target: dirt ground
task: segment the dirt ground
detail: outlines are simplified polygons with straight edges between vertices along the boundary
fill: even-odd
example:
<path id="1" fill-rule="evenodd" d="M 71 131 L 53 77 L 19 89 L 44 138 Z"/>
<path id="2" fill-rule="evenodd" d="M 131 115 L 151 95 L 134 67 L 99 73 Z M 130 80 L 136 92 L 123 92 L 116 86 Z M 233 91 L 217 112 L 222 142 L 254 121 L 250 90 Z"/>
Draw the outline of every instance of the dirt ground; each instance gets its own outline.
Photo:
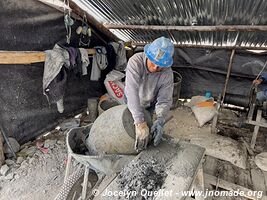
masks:
<path id="1" fill-rule="evenodd" d="M 66 159 L 67 152 L 65 145 L 65 140 L 63 132 L 57 133 L 57 138 L 49 139 L 46 140 L 46 144 L 48 152 L 46 153 L 41 152 L 36 146 L 36 141 L 23 146 L 20 155 L 17 160 L 10 160 L 6 161 L 8 165 L 9 169 L 6 176 L 0 176 L 0 200 L 36 200 L 53 199 L 57 193 L 63 183 Z"/>
<path id="2" fill-rule="evenodd" d="M 16 160 L 9 159 L 7 163 L 8 168 L 9 168 L 5 175 L 0 176 L 0 200 L 41 200 L 54 199 L 58 192 L 63 182 L 67 156 L 67 149 L 65 143 L 65 134 L 61 131 L 54 131 L 54 133 L 43 139 L 45 150 L 38 148 L 35 141 L 22 146 L 19 155 L 20 157 Z M 183 106 L 169 112 L 174 117 L 165 125 L 165 130 L 166 134 L 179 139 L 188 140 L 195 136 L 205 134 L 210 134 L 211 126 L 209 123 L 200 128 L 190 108 Z"/>

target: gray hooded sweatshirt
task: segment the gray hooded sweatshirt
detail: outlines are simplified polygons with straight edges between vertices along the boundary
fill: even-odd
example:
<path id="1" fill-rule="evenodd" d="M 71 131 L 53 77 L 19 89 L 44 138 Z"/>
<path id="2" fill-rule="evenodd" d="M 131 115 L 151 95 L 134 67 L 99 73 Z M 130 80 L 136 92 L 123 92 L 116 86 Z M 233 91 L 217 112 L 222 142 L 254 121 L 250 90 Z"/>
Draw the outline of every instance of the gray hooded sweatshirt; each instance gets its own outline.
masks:
<path id="1" fill-rule="evenodd" d="M 144 122 L 144 109 L 155 105 L 156 114 L 158 118 L 161 117 L 165 118 L 172 104 L 173 86 L 173 72 L 171 68 L 167 68 L 160 72 L 149 72 L 146 65 L 146 57 L 144 52 L 134 54 L 129 60 L 126 68 L 125 95 L 127 100 L 127 104 L 129 109 L 132 114 L 135 124 Z"/>

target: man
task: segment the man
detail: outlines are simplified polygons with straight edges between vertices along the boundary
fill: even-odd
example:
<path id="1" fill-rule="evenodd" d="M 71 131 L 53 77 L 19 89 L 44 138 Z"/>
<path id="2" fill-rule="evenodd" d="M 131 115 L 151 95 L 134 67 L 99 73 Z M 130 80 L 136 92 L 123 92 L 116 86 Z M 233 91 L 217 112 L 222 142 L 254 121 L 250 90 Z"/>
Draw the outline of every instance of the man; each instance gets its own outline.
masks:
<path id="1" fill-rule="evenodd" d="M 263 105 L 263 110 L 262 115 L 266 120 L 267 118 L 267 72 L 264 72 L 259 78 L 254 80 L 253 83 L 254 85 L 258 86 L 259 90 L 256 95 L 257 104 L 261 106 Z"/>
<path id="2" fill-rule="evenodd" d="M 160 37 L 151 43 L 146 45 L 144 48 L 144 52 L 137 53 L 130 58 L 126 67 L 125 96 L 128 107 L 133 117 L 135 126 L 136 135 L 135 148 L 138 152 L 145 149 L 150 138 L 153 138 L 154 144 L 156 146 L 160 143 L 163 133 L 163 128 L 166 116 L 172 104 L 173 86 L 173 73 L 171 67 L 173 63 L 173 58 L 174 46 L 170 39 L 164 37 Z M 144 116 L 144 109 L 148 109 L 155 108 L 157 118 L 153 124 L 150 131 Z"/>

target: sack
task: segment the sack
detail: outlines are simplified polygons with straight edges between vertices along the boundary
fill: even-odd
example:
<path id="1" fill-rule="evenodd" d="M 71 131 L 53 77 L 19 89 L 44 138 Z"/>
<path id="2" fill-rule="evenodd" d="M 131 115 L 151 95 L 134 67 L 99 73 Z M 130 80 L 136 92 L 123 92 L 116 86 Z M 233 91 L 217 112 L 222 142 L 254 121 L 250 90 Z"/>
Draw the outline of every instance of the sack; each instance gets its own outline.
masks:
<path id="1" fill-rule="evenodd" d="M 104 82 L 104 84 L 107 90 L 109 95 L 115 99 L 119 104 L 124 104 L 124 87 L 125 87 L 124 83 L 120 80 L 125 77 L 125 74 L 122 73 L 116 70 L 114 70 L 107 74 L 106 78 Z"/>
<path id="2" fill-rule="evenodd" d="M 201 127 L 209 121 L 215 116 L 216 112 L 216 110 L 214 106 L 214 99 L 212 98 L 208 98 L 204 96 L 195 96 L 193 97 L 192 97 L 190 102 L 186 105 L 190 107 L 191 107 L 192 110 L 198 122 L 200 127 Z"/>

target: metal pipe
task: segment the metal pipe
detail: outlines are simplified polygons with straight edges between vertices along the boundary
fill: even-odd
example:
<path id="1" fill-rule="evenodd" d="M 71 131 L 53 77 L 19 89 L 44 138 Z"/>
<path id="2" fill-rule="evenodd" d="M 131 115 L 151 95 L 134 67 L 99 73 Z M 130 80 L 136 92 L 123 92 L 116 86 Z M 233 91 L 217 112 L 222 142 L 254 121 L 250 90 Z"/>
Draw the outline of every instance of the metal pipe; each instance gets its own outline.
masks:
<path id="1" fill-rule="evenodd" d="M 208 32 L 215 31 L 246 31 L 244 32 L 253 31 L 262 31 L 266 32 L 267 30 L 267 26 L 265 25 L 225 25 L 205 26 L 171 26 L 151 25 L 132 25 L 112 24 L 105 24 L 104 26 L 108 29 L 123 29 L 142 30 L 162 30 L 181 31 L 204 31 Z"/>

